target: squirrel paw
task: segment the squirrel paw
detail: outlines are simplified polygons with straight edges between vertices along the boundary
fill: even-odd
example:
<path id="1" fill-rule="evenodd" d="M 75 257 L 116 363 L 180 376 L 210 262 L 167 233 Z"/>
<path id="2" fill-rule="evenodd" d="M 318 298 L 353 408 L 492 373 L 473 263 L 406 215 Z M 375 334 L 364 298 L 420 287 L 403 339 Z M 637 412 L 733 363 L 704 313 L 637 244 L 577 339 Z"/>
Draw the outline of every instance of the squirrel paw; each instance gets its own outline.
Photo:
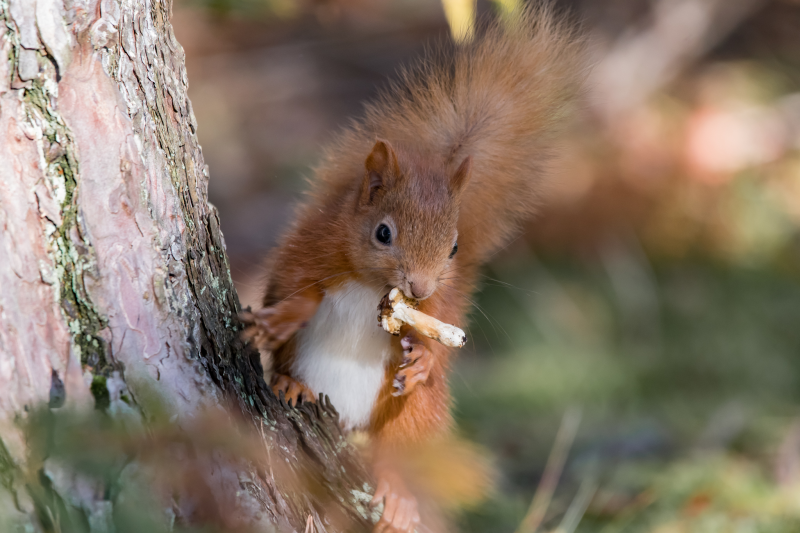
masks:
<path id="1" fill-rule="evenodd" d="M 370 504 L 374 506 L 384 500 L 384 509 L 381 518 L 374 528 L 373 533 L 413 533 L 420 522 L 417 499 L 407 488 L 400 477 L 391 473 L 378 477 L 377 489 Z"/>
<path id="2" fill-rule="evenodd" d="M 274 374 L 271 381 L 271 387 L 276 396 L 280 396 L 280 392 L 283 392 L 286 401 L 296 406 L 302 402 L 315 402 L 315 396 L 314 392 L 302 383 L 284 374 Z"/>
<path id="3" fill-rule="evenodd" d="M 302 325 L 291 319 L 287 320 L 276 305 L 252 311 L 244 311 L 240 314 L 240 318 L 246 327 L 242 332 L 241 336 L 244 341 L 253 343 L 257 348 L 265 350 L 273 350 L 288 340 Z"/>
<path id="4" fill-rule="evenodd" d="M 414 339 L 411 335 L 407 335 L 400 341 L 403 348 L 403 360 L 394 378 L 392 395 L 397 396 L 406 395 L 412 392 L 417 385 L 428 380 L 432 368 L 433 358 L 432 354 L 422 343 L 415 343 Z"/>

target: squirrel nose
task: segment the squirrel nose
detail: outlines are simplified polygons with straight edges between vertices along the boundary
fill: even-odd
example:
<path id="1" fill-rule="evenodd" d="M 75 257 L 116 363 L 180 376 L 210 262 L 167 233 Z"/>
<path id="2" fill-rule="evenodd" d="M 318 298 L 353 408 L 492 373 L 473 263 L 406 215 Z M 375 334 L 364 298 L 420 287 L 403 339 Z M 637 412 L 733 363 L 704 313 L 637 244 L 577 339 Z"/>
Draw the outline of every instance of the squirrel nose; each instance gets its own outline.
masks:
<path id="1" fill-rule="evenodd" d="M 411 295 L 416 299 L 422 300 L 430 296 L 434 292 L 435 284 L 430 281 L 417 279 L 412 280 L 410 279 L 408 283 Z"/>

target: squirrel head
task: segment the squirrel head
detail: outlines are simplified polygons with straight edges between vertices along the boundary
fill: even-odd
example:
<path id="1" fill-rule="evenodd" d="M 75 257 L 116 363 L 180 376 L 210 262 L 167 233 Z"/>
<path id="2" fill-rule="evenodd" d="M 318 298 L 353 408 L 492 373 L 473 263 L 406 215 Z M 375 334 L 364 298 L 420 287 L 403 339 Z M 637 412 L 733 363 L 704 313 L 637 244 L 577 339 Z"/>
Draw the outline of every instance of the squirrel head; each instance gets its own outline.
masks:
<path id="1" fill-rule="evenodd" d="M 355 226 L 350 234 L 355 240 L 351 245 L 351 260 L 357 269 L 363 269 L 365 279 L 383 282 L 387 285 L 400 287 L 407 296 L 423 300 L 431 295 L 453 265 L 457 251 L 457 228 L 460 199 L 470 176 L 471 158 L 467 157 L 454 172 L 448 173 L 443 165 L 418 155 L 396 150 L 385 140 L 378 140 L 365 160 L 365 170 L 357 197 Z"/>

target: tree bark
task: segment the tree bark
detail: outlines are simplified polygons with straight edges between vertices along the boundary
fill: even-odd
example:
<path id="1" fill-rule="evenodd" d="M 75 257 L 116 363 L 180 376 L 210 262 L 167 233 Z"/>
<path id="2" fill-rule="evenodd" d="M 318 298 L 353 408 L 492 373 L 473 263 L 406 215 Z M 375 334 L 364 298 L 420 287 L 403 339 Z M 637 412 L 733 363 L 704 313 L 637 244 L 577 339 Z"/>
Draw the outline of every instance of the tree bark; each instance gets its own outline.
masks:
<path id="1" fill-rule="evenodd" d="M 231 526 L 258 530 L 303 531 L 310 515 L 318 532 L 331 529 L 330 515 L 346 517 L 349 530 L 368 529 L 374 519 L 365 504 L 370 500 L 367 474 L 339 428 L 335 411 L 329 404 L 290 408 L 275 398 L 265 385 L 257 354 L 239 341 L 239 302 L 232 283 L 217 213 L 207 200 L 208 173 L 196 135 L 197 126 L 189 99 L 183 51 L 172 32 L 170 0 L 0 0 L 0 515 L 42 531 L 50 529 L 40 516 L 47 513 L 18 475 L 30 460 L 29 444 L 18 422 L 25 412 L 44 403 L 55 415 L 64 408 L 100 408 L 111 414 L 149 420 L 146 395 L 155 393 L 179 426 L 188 424 L 205 410 L 233 401 L 255 427 L 265 427 L 264 438 L 272 458 L 307 476 L 309 463 L 317 490 L 297 492 L 251 463 L 209 457 L 203 477 L 218 505 L 237 518 Z M 75 486 L 58 482 L 44 461 L 40 471 L 69 504 L 82 510 L 94 530 L 103 531 L 116 503 L 101 490 L 80 496 Z M 193 515 L 178 506 L 178 518 L 191 522 Z"/>

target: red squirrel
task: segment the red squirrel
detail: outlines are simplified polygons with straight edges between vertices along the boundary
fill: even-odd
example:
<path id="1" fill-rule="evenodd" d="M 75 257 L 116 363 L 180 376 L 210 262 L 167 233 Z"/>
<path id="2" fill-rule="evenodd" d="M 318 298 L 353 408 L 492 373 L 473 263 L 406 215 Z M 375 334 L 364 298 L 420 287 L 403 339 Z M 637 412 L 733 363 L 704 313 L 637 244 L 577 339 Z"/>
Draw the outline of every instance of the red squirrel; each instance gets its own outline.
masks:
<path id="1" fill-rule="evenodd" d="M 376 306 L 393 286 L 419 301 L 419 310 L 449 324 L 463 325 L 480 264 L 503 245 L 522 220 L 534 211 L 549 163 L 557 148 L 557 134 L 576 98 L 583 76 L 583 42 L 579 34 L 547 7 L 527 7 L 508 20 L 488 24 L 474 41 L 434 50 L 400 74 L 400 78 L 367 107 L 364 116 L 341 132 L 325 152 L 308 195 L 272 257 L 262 308 L 248 315 L 247 335 L 272 352 L 272 389 L 293 401 L 313 401 L 320 392 L 329 396 L 346 430 L 366 429 L 377 450 L 374 468 L 379 483 L 373 502 L 384 501 L 384 511 L 375 531 L 412 532 L 419 522 L 417 502 L 386 458 L 390 451 L 446 436 L 452 425 L 447 377 L 452 350 L 405 327 L 397 338 L 378 327 Z"/>

